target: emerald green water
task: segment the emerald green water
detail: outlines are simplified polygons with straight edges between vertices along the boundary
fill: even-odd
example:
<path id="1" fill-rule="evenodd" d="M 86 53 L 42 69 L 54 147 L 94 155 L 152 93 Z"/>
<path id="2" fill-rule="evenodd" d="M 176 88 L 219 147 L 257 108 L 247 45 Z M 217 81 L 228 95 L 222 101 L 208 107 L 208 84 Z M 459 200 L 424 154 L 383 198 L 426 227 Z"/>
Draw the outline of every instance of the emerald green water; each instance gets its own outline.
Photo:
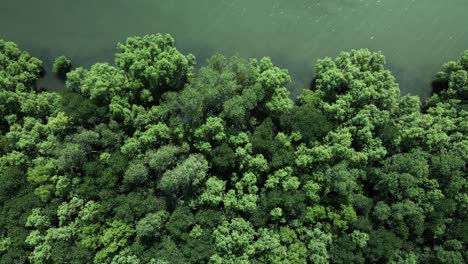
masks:
<path id="1" fill-rule="evenodd" d="M 115 44 L 129 36 L 160 32 L 169 33 L 175 37 L 177 47 L 184 53 L 191 52 L 197 56 L 199 65 L 203 65 L 205 59 L 217 51 L 227 55 L 236 54 L 247 57 L 270 56 L 276 64 L 289 69 L 294 81 L 290 87 L 294 94 L 300 89 L 308 86 L 313 76 L 313 68 L 317 60 L 326 56 L 336 56 L 340 51 L 364 47 L 376 51 L 381 50 L 387 57 L 388 66 L 397 77 L 403 94 L 409 93 L 427 96 L 430 91 L 430 81 L 444 62 L 457 58 L 462 51 L 468 48 L 468 0 L 264 0 L 57 0 L 2 0 L 0 6 L 0 37 L 17 42 L 21 48 L 42 59 L 49 70 L 54 57 L 64 54 L 71 58 L 75 65 L 86 67 L 98 61 L 112 61 Z M 64 85 L 49 73 L 39 84 L 53 90 L 60 89 Z"/>

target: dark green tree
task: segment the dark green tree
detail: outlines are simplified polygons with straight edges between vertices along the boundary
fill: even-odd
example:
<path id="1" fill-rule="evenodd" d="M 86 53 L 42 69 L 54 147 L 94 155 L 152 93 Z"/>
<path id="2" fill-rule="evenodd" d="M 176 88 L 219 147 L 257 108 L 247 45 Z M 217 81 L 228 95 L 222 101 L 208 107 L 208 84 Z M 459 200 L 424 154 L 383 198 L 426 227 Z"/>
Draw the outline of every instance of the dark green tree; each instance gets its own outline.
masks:
<path id="1" fill-rule="evenodd" d="M 56 74 L 61 78 L 64 78 L 69 71 L 70 71 L 72 67 L 72 63 L 70 59 L 63 55 L 62 55 L 58 57 L 57 57 L 54 62 L 52 71 Z"/>

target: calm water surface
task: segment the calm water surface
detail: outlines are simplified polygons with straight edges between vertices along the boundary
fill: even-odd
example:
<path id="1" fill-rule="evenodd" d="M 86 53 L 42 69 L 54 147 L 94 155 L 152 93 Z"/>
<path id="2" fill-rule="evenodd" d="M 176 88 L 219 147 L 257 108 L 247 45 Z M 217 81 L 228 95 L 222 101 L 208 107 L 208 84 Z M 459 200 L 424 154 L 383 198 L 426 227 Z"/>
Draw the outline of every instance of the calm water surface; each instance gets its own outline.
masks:
<path id="1" fill-rule="evenodd" d="M 289 69 L 294 81 L 290 87 L 294 95 L 302 88 L 307 87 L 313 76 L 313 69 L 317 60 L 326 56 L 336 56 L 340 51 L 364 47 L 376 51 L 381 50 L 387 57 L 388 66 L 397 77 L 403 94 L 411 93 L 426 96 L 430 93 L 430 81 L 444 62 L 457 58 L 462 51 L 468 48 L 468 0 L 196 0 L 5 0 L 0 1 L 0 37 L 18 43 L 21 48 L 42 59 L 46 67 L 51 68 L 52 61 L 56 56 L 64 54 L 71 58 L 75 65 L 87 67 L 96 62 L 112 62 L 116 44 L 129 36 L 161 32 L 175 36 L 177 48 L 185 53 L 191 52 L 197 56 L 199 65 L 203 65 L 207 57 L 217 52 L 229 55 L 237 54 L 246 57 L 270 56 L 276 64 Z M 39 84 L 53 90 L 60 89 L 64 85 L 49 74 Z"/>

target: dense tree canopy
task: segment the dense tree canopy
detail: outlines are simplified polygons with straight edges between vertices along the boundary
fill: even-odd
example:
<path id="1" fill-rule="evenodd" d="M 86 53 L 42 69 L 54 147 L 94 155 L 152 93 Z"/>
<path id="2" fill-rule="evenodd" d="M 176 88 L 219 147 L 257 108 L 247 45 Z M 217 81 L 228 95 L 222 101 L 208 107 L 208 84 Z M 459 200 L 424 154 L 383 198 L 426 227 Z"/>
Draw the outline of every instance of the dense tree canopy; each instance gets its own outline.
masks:
<path id="1" fill-rule="evenodd" d="M 66 74 L 66 90 L 59 93 L 36 90 L 35 83 L 42 71 L 41 62 L 18 49 L 15 44 L 0 40 L 0 235 L 0 263 L 7 263 L 382 263 L 465 263 L 468 259 L 468 181 L 466 167 L 468 156 L 468 113 L 466 108 L 468 83 L 468 50 L 457 60 L 446 64 L 434 81 L 435 93 L 423 103 L 417 96 L 400 96 L 398 84 L 390 71 L 386 70 L 384 55 L 363 49 L 344 52 L 334 59 L 326 58 L 318 62 L 311 88 L 292 101 L 286 88 L 291 79 L 287 70 L 276 67 L 269 58 L 253 59 L 215 55 L 198 72 L 194 69 L 195 57 L 178 52 L 170 35 L 158 35 L 130 38 L 118 46 L 114 64 L 98 63 L 87 69 L 79 67 Z M 66 57 L 57 60 L 57 72 L 68 72 Z"/>

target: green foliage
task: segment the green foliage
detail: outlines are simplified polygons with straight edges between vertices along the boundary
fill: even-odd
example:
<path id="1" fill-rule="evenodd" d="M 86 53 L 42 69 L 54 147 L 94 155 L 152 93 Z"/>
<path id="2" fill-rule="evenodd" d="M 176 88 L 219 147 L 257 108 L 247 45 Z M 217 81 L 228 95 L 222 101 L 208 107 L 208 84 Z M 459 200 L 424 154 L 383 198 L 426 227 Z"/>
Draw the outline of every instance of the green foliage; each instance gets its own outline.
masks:
<path id="1" fill-rule="evenodd" d="M 115 62 L 117 66 L 127 72 L 133 77 L 142 81 L 146 85 L 159 92 L 176 89 L 180 89 L 192 75 L 195 59 L 193 55 L 183 56 L 174 46 L 174 39 L 169 35 L 164 35 L 159 34 L 155 35 L 147 35 L 143 37 L 134 37 L 128 38 L 124 44 L 118 44 L 118 52 L 116 55 Z"/>
<path id="2" fill-rule="evenodd" d="M 292 110 L 290 115 L 286 115 L 287 121 L 291 127 L 292 131 L 300 132 L 304 141 L 308 142 L 322 139 L 333 127 L 333 123 L 328 120 L 326 116 L 320 108 L 320 97 L 315 93 L 309 90 L 304 90 L 303 94 L 298 99 L 298 104 Z"/>
<path id="3" fill-rule="evenodd" d="M 434 83 L 435 93 L 423 103 L 417 96 L 400 96 L 396 80 L 386 68 L 384 55 L 366 50 L 355 50 L 319 61 L 311 90 L 306 90 L 293 102 L 285 88 L 290 80 L 287 70 L 277 68 L 269 58 L 253 59 L 215 55 L 196 73 L 194 56 L 181 54 L 175 47 L 172 37 L 158 34 L 131 38 L 119 45 L 114 66 L 99 62 L 86 69 L 79 67 L 66 75 L 67 90 L 60 92 L 37 92 L 34 84 L 41 72 L 40 61 L 19 50 L 13 43 L 0 40 L 0 216 L 0 263 L 346 263 L 467 263 L 468 224 L 468 186 L 466 168 L 468 156 L 468 114 L 466 110 L 468 52 L 463 53 L 460 59 L 446 64 Z M 59 56 L 54 69 L 61 75 L 71 67 L 67 58 Z"/>
<path id="4" fill-rule="evenodd" d="M 249 120 L 255 108 L 256 116 L 261 116 L 268 111 L 266 104 L 282 102 L 289 106 L 286 92 L 280 92 L 290 79 L 287 71 L 274 66 L 269 58 L 264 58 L 259 62 L 255 60 L 246 60 L 235 57 L 227 58 L 221 55 L 216 55 L 208 60 L 208 65 L 200 70 L 199 75 L 182 90 L 178 95 L 172 94 L 166 94 L 162 106 L 168 113 L 174 113 L 173 118 L 178 116 L 178 122 L 200 124 L 208 117 L 219 116 L 228 123 L 243 127 Z"/>
<path id="5" fill-rule="evenodd" d="M 201 203 L 203 203 L 210 204 L 214 206 L 218 206 L 222 201 L 226 186 L 226 181 L 223 181 L 215 177 L 210 177 L 206 182 L 206 188 L 199 198 Z"/>
<path id="6" fill-rule="evenodd" d="M 146 155 L 148 162 L 148 166 L 153 170 L 159 172 L 163 172 L 169 168 L 176 163 L 178 159 L 178 155 L 182 154 L 188 151 L 188 145 L 178 146 L 170 145 L 166 145 L 161 147 L 155 151 L 148 151 Z"/>
<path id="7" fill-rule="evenodd" d="M 65 77 L 67 73 L 71 70 L 72 66 L 72 63 L 70 59 L 63 55 L 57 57 L 54 62 L 52 71 L 60 77 Z"/>
<path id="8" fill-rule="evenodd" d="M 106 228 L 100 238 L 100 242 L 103 246 L 101 250 L 96 253 L 94 260 L 95 263 L 110 263 L 111 256 L 117 252 L 120 249 L 126 245 L 129 238 L 133 232 L 133 228 L 121 222 L 116 220 L 116 221 L 111 222 L 108 228 Z"/>
<path id="9" fill-rule="evenodd" d="M 437 100 L 441 100 L 439 98 L 443 100 L 461 100 L 465 106 L 468 102 L 468 51 L 465 51 L 461 56 L 461 58 L 457 61 L 450 61 L 444 65 L 444 70 L 438 73 L 435 82 L 436 86 L 434 87 L 435 92 L 439 95 L 433 99 Z"/>
<path id="10" fill-rule="evenodd" d="M 248 260 L 250 255 L 254 254 L 254 241 L 256 234 L 250 223 L 241 218 L 234 218 L 229 222 L 225 221 L 212 233 L 215 238 L 215 243 L 217 250 L 222 255 L 214 255 L 211 259 L 216 261 L 221 258 L 226 259 L 226 262 L 231 263 L 246 261 Z"/>
<path id="11" fill-rule="evenodd" d="M 19 49 L 15 43 L 6 41 L 0 39 L 0 91 L 6 90 L 9 91 L 29 91 L 33 90 L 35 82 L 40 76 L 42 69 L 42 63 L 39 59 L 32 57 L 26 52 Z"/>
<path id="12" fill-rule="evenodd" d="M 148 176 L 148 171 L 146 167 L 142 161 L 138 161 L 131 162 L 124 175 L 124 176 L 123 180 L 124 184 L 131 184 L 129 185 L 136 184 L 141 184 L 145 182 L 147 180 Z"/>
<path id="13" fill-rule="evenodd" d="M 97 63 L 92 66 L 90 70 L 79 68 L 69 73 L 67 77 L 67 88 L 73 91 L 79 89 L 82 94 L 99 104 L 109 104 L 114 97 L 120 95 L 129 94 L 131 95 L 132 90 L 138 87 L 138 83 L 132 83 L 132 81 L 127 78 L 124 71 L 104 63 Z"/>
<path id="14" fill-rule="evenodd" d="M 147 215 L 143 218 L 139 220 L 136 226 L 136 234 L 139 239 L 146 240 L 156 238 L 156 239 L 160 238 L 164 233 L 164 224 L 168 221 L 170 214 L 163 210 L 155 213 L 151 213 Z"/>
<path id="15" fill-rule="evenodd" d="M 165 172 L 162 176 L 159 186 L 161 190 L 169 194 L 174 194 L 178 193 L 181 189 L 184 190 L 190 187 L 194 187 L 200 184 L 205 180 L 208 169 L 208 163 L 203 155 L 197 154 L 193 154 L 179 164 L 173 169 Z"/>

